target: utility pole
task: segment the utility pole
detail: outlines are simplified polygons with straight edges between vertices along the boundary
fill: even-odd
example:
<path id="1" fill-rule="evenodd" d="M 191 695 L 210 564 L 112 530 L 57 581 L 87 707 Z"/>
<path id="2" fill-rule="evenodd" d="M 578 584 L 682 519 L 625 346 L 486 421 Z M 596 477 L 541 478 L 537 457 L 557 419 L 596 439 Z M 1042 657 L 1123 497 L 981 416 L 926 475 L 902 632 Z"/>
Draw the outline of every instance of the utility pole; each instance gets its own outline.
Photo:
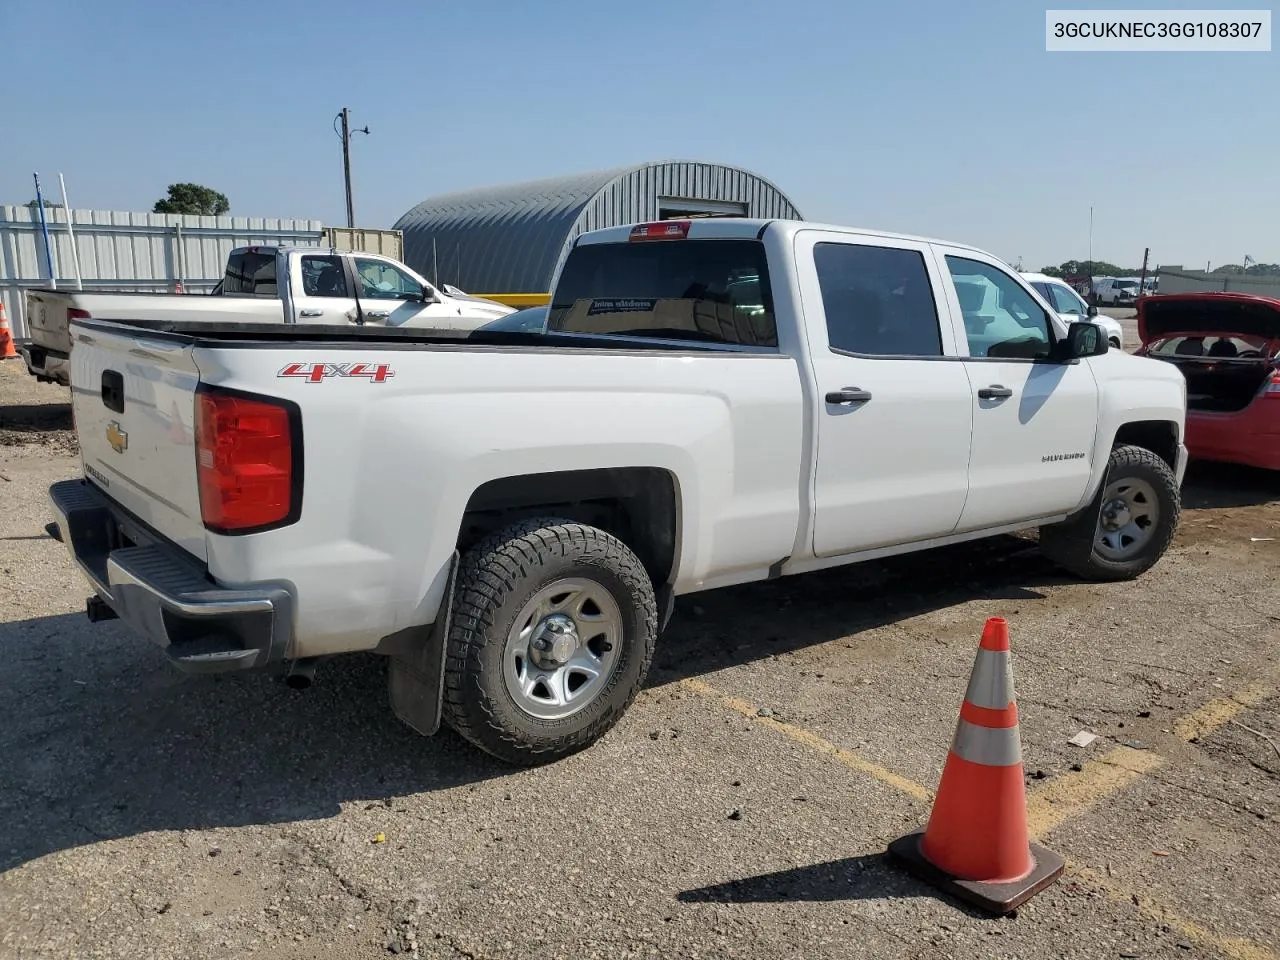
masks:
<path id="1" fill-rule="evenodd" d="M 1093 205 L 1090 203 L 1089 210 L 1088 253 L 1088 265 L 1087 269 L 1088 281 L 1088 302 L 1096 305 L 1096 299 L 1094 295 L 1093 270 L 1092 249 L 1093 223 Z"/>
<path id="2" fill-rule="evenodd" d="M 1149 247 L 1144 249 L 1144 254 L 1138 298 L 1144 295 L 1145 289 L 1145 281 L 1147 277 L 1149 254 Z"/>
<path id="3" fill-rule="evenodd" d="M 350 126 L 350 110 L 345 106 L 335 118 L 335 123 L 341 121 L 341 130 L 338 134 L 343 143 L 343 156 L 347 225 L 350 229 L 354 227 L 353 199 L 351 181 L 350 150 L 350 141 L 352 133 L 360 133 L 369 134 L 368 127 L 352 130 Z"/>

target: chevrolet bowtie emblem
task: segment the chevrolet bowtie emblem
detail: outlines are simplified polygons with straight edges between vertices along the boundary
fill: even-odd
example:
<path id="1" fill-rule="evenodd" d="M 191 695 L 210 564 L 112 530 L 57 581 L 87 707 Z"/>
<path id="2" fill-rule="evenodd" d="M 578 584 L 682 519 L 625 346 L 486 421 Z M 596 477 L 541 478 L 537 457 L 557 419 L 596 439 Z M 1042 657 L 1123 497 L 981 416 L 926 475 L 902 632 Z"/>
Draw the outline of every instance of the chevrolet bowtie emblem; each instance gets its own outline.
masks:
<path id="1" fill-rule="evenodd" d="M 117 421 L 111 421 L 106 430 L 106 438 L 113 449 L 118 453 L 122 453 L 127 449 L 128 443 L 128 436 L 127 432 L 123 431 Z"/>

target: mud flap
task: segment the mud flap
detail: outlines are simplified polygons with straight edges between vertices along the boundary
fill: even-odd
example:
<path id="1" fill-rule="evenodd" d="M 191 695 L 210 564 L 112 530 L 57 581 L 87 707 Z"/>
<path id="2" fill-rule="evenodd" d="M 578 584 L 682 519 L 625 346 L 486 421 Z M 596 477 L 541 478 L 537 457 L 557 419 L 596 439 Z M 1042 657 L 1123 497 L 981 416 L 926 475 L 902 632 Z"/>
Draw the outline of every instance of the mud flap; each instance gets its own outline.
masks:
<path id="1" fill-rule="evenodd" d="M 442 712 L 444 668 L 457 573 L 460 563 L 460 555 L 456 550 L 451 559 L 444 597 L 436 619 L 424 641 L 391 656 L 388 677 L 388 691 L 392 711 L 401 721 L 421 735 L 432 736 L 439 730 Z"/>

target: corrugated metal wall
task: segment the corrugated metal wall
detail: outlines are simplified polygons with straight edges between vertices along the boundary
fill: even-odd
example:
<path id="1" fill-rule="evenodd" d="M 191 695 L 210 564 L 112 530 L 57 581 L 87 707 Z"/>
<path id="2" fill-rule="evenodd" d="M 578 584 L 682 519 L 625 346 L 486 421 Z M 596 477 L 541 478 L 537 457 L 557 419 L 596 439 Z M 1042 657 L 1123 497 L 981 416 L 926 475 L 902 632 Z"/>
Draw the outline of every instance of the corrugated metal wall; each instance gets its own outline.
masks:
<path id="1" fill-rule="evenodd" d="M 114 290 L 171 291 L 176 280 L 182 279 L 188 292 L 211 289 L 222 276 L 228 252 L 236 246 L 254 244 L 319 245 L 324 230 L 320 220 L 220 216 L 216 217 L 172 215 L 138 212 L 74 209 L 72 222 L 85 290 Z M 50 286 L 44 241 L 36 208 L 0 205 L 0 292 L 14 337 L 26 337 L 23 289 Z M 75 269 L 64 209 L 50 208 L 45 210 L 53 250 L 58 289 L 75 289 Z"/>
<path id="2" fill-rule="evenodd" d="M 546 293 L 573 240 L 585 230 L 657 219 L 662 200 L 720 201 L 744 204 L 747 217 L 803 219 L 793 203 L 769 181 L 747 171 L 711 162 L 669 161 L 464 192 L 430 199 L 409 210 L 395 225 L 405 236 L 405 263 L 430 279 L 438 269 L 439 279 L 474 293 Z"/>
<path id="3" fill-rule="evenodd" d="M 1280 299 L 1280 277 L 1253 275 L 1211 273 L 1195 270 L 1185 270 L 1180 266 L 1161 267 L 1157 270 L 1160 294 L 1198 292 L 1238 292 Z"/>

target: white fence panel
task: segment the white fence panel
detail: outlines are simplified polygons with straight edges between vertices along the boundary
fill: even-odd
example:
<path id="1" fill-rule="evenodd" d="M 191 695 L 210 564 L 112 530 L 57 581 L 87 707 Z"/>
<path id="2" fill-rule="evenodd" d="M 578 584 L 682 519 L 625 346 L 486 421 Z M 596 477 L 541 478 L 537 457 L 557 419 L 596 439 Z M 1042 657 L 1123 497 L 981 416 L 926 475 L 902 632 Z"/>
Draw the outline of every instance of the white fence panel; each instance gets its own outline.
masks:
<path id="1" fill-rule="evenodd" d="M 179 279 L 190 292 L 211 289 L 222 276 L 227 255 L 233 247 L 253 244 L 319 246 L 325 231 L 322 221 L 255 217 L 169 215 L 143 212 L 72 209 L 72 221 L 84 290 L 171 291 Z M 28 288 L 52 286 L 38 210 L 24 206 L 0 205 L 0 295 L 15 339 L 27 336 L 23 291 Z M 57 288 L 76 288 L 73 251 L 64 208 L 45 209 Z"/>

